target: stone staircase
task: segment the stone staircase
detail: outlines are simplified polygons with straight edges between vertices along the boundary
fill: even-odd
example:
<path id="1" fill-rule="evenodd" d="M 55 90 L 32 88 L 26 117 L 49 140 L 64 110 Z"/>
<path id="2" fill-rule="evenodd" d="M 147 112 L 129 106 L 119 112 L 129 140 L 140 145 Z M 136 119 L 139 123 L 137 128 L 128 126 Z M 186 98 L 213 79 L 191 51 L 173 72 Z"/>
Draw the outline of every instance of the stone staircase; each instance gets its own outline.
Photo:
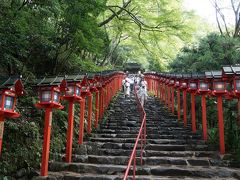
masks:
<path id="1" fill-rule="evenodd" d="M 240 174 L 239 169 L 224 167 L 218 152 L 210 150 L 199 134 L 193 134 L 189 128 L 184 128 L 182 123 L 177 120 L 175 116 L 170 115 L 157 99 L 150 97 L 145 108 L 147 116 L 147 143 L 144 151 L 143 166 L 137 166 L 136 179 L 140 180 L 159 179 L 240 179 Z M 55 162 L 51 162 L 49 166 L 49 177 L 36 177 L 33 179 L 86 180 L 118 180 L 122 179 L 141 123 L 139 114 L 137 110 L 135 97 L 132 95 L 129 99 L 125 99 L 121 94 L 108 111 L 109 115 L 105 123 L 102 123 L 97 133 L 85 139 L 85 143 L 74 150 L 73 163 Z M 138 157 L 137 164 L 140 164 L 140 160 Z M 137 151 L 138 156 L 141 151 Z M 133 179 L 130 175 L 128 179 Z"/>

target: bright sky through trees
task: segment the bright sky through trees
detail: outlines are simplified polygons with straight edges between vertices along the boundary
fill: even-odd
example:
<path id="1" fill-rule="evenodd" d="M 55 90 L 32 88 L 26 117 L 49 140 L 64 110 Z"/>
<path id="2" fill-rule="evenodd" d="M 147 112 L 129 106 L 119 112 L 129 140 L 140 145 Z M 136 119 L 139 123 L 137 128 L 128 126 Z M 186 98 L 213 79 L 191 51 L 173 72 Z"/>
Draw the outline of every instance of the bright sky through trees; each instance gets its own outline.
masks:
<path id="1" fill-rule="evenodd" d="M 184 8 L 188 10 L 192 10 L 196 12 L 197 16 L 198 15 L 209 22 L 209 24 L 211 24 L 215 26 L 217 29 L 217 26 L 215 14 L 215 9 L 212 3 L 214 1 L 210 0 L 184 0 Z M 232 21 L 228 21 L 228 23 L 233 24 L 234 24 L 234 19 L 233 14 L 229 0 L 222 0 L 218 2 L 222 5 L 221 6 L 223 11 L 226 16 L 227 20 L 232 19 Z"/>

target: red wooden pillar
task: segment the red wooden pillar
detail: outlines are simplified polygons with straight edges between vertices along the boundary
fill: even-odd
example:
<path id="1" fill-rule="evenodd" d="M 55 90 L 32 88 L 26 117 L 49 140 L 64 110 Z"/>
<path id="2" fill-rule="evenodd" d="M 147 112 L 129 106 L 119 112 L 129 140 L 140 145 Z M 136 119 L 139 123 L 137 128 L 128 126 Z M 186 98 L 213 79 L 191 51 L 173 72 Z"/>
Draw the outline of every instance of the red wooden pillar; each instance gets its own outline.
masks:
<path id="1" fill-rule="evenodd" d="M 181 103 L 180 94 L 180 90 L 179 88 L 177 92 L 177 96 L 178 110 L 178 120 L 182 119 L 181 118 Z"/>
<path id="2" fill-rule="evenodd" d="M 206 95 L 202 95 L 202 124 L 203 138 L 206 142 L 207 139 L 207 126 L 206 111 Z"/>
<path id="3" fill-rule="evenodd" d="M 150 82 L 151 86 L 150 84 L 151 89 L 151 92 L 153 92 L 153 81 L 151 77 Z"/>
<path id="4" fill-rule="evenodd" d="M 161 84 L 161 93 L 160 96 L 162 102 L 163 100 L 163 84 Z"/>
<path id="5" fill-rule="evenodd" d="M 192 123 L 192 132 L 196 133 L 196 119 L 195 104 L 195 94 L 193 93 L 191 93 L 191 109 Z"/>
<path id="6" fill-rule="evenodd" d="M 105 109 L 106 111 L 109 101 L 110 87 L 109 89 L 110 85 L 111 84 L 107 84 L 106 89 L 106 95 L 105 99 L 106 98 L 105 105 Z"/>
<path id="7" fill-rule="evenodd" d="M 184 123 L 184 127 L 187 127 L 187 91 L 185 90 L 183 90 L 183 115 Z"/>
<path id="8" fill-rule="evenodd" d="M 100 93 L 100 101 L 99 106 L 100 114 L 100 118 L 104 117 L 103 116 L 103 102 L 104 90 L 105 89 L 101 88 Z"/>
<path id="9" fill-rule="evenodd" d="M 118 77 L 115 77 L 114 79 L 115 83 L 114 84 L 114 90 L 115 88 L 114 93 L 115 94 L 116 94 L 118 90 L 118 84 L 117 86 Z"/>
<path id="10" fill-rule="evenodd" d="M 165 101 L 165 105 L 167 105 L 168 99 L 166 98 L 168 98 L 167 94 L 168 96 L 168 90 L 167 85 L 164 84 L 164 95 Z"/>
<path id="11" fill-rule="evenodd" d="M 166 88 L 165 83 L 163 87 L 164 88 L 164 89 L 163 88 L 164 93 L 163 99 L 165 104 L 166 104 Z"/>
<path id="12" fill-rule="evenodd" d="M 103 104 L 104 109 L 103 107 L 103 112 L 104 114 L 107 104 L 107 99 L 108 95 L 107 97 L 108 91 L 108 86 L 107 84 L 104 90 Z"/>
<path id="13" fill-rule="evenodd" d="M 89 95 L 88 96 L 88 122 L 87 129 L 87 133 L 90 134 L 92 130 L 92 126 L 91 128 L 92 124 L 92 94 L 91 94 Z"/>
<path id="14" fill-rule="evenodd" d="M 155 95 L 157 98 L 158 94 L 157 81 L 155 78 Z"/>
<path id="15" fill-rule="evenodd" d="M 74 120 L 74 104 L 73 100 L 71 101 L 69 101 L 68 114 L 68 122 L 67 137 L 66 152 L 66 156 L 65 161 L 69 163 L 71 162 L 72 158 L 72 146 L 73 136 Z"/>
<path id="16" fill-rule="evenodd" d="M 157 81 L 157 98 L 160 98 L 160 84 L 158 80 Z"/>
<path id="17" fill-rule="evenodd" d="M 109 85 L 109 89 L 108 98 L 108 107 L 109 105 L 111 100 L 112 94 L 112 81 Z"/>
<path id="18" fill-rule="evenodd" d="M 48 163 L 49 157 L 50 141 L 51 130 L 52 122 L 52 108 L 46 108 L 45 112 L 45 116 L 44 131 L 44 138 L 42 154 L 41 169 L 41 176 L 47 176 L 48 174 Z"/>
<path id="19" fill-rule="evenodd" d="M 224 133 L 224 124 L 223 115 L 222 100 L 222 96 L 217 96 L 217 100 L 218 114 L 218 119 L 219 133 L 220 149 L 220 153 L 223 154 L 225 153 L 225 148 Z"/>
<path id="20" fill-rule="evenodd" d="M 172 110 L 171 109 L 171 90 L 170 86 L 167 86 L 168 92 L 168 111 Z"/>
<path id="21" fill-rule="evenodd" d="M 81 144 L 83 143 L 84 129 L 84 119 L 85 105 L 85 98 L 83 98 L 80 102 L 80 116 L 79 131 L 79 139 L 78 143 Z"/>
<path id="22" fill-rule="evenodd" d="M 3 137 L 4 129 L 4 116 L 0 116 L 0 156 L 1 158 L 2 146 Z"/>
<path id="23" fill-rule="evenodd" d="M 103 112 L 102 116 L 103 115 L 105 110 L 106 104 L 106 99 L 107 89 L 107 85 L 103 90 L 103 99 L 102 100 L 103 104 L 102 108 L 103 106 L 103 108 L 102 114 Z"/>
<path id="24" fill-rule="evenodd" d="M 95 116 L 94 127 L 97 128 L 98 126 L 99 111 L 99 91 L 96 91 L 95 98 Z"/>
<path id="25" fill-rule="evenodd" d="M 174 110 L 174 87 L 172 87 L 172 113 L 174 114 L 175 113 Z"/>

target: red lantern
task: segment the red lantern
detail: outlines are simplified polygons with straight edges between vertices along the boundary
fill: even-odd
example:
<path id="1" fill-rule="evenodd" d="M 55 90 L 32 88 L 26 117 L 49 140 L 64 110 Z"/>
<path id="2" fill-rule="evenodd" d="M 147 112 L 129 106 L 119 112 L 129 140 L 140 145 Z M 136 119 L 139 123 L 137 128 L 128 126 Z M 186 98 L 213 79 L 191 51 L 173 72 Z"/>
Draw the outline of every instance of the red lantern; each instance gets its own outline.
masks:
<path id="1" fill-rule="evenodd" d="M 50 108 L 63 109 L 63 107 L 60 103 L 60 86 L 64 78 L 63 76 L 58 76 L 56 77 L 49 77 L 39 80 L 36 85 L 38 87 L 39 97 L 39 102 L 36 104 L 34 105 L 38 108 Z"/>
<path id="2" fill-rule="evenodd" d="M 23 84 L 22 84 L 20 76 L 14 76 L 6 78 L 1 78 L 0 81 L 1 82 L 0 87 L 0 157 L 1 155 L 2 144 L 4 129 L 4 124 L 5 118 L 16 118 L 20 116 L 20 114 L 19 113 L 15 111 L 16 99 L 17 95 L 18 96 L 24 95 L 25 90 L 24 92 Z"/>
<path id="3" fill-rule="evenodd" d="M 232 66 L 223 66 L 222 70 L 223 74 L 223 78 L 226 79 L 229 84 L 229 91 L 228 95 L 231 97 L 240 98 L 240 65 L 236 65 Z"/>
<path id="4" fill-rule="evenodd" d="M 206 72 L 206 77 L 211 84 L 212 91 L 212 95 L 217 96 L 223 95 L 227 93 L 226 86 L 226 82 L 227 81 L 223 80 L 222 75 L 222 71 L 212 71 L 210 72 Z"/>

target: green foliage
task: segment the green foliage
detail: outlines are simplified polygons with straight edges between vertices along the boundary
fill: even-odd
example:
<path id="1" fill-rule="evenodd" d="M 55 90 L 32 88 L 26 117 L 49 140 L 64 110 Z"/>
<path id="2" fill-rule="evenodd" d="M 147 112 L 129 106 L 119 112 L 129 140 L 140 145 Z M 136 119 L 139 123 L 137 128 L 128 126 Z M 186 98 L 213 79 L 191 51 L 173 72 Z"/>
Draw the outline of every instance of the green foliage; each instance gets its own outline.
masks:
<path id="1" fill-rule="evenodd" d="M 25 121 L 15 122 L 11 120 L 12 121 L 8 120 L 5 123 L 5 128 L 3 146 L 2 154 L 0 164 L 0 174 L 7 174 L 11 172 L 15 171 L 20 168 L 34 167 L 38 167 L 41 156 L 41 145 L 42 143 L 40 137 L 38 124 L 32 121 Z"/>
<path id="2" fill-rule="evenodd" d="M 177 52 L 184 42 L 189 42 L 192 38 L 192 34 L 196 29 L 195 21 L 197 17 L 192 13 L 183 11 L 182 6 L 182 1 L 177 1 L 171 0 L 167 1 L 163 0 L 149 1 L 148 0 L 134 1 L 124 1 L 129 3 L 128 7 L 122 8 L 123 12 L 109 23 L 108 22 L 106 30 L 108 33 L 111 40 L 109 49 L 114 51 L 117 55 L 117 62 L 125 63 L 126 62 L 137 62 L 143 65 L 144 68 L 152 70 L 155 69 L 164 70 L 170 59 L 174 58 Z M 103 20 L 115 13 L 119 11 L 123 5 L 123 1 L 117 0 L 112 0 L 107 3 L 110 8 L 103 13 Z M 116 61 L 113 57 L 113 65 Z M 156 66 L 151 65 L 153 61 Z"/>
<path id="3" fill-rule="evenodd" d="M 70 71 L 74 70 L 71 64 L 81 64 L 85 59 L 90 57 L 91 62 L 96 65 L 96 59 L 97 59 L 104 55 L 106 48 L 109 42 L 106 32 L 99 28 L 97 18 L 100 13 L 105 10 L 105 1 L 97 1 L 75 0 L 71 1 L 67 0 L 59 1 L 60 0 L 46 1 L 23 1 L 21 0 L 15 1 L 6 0 L 0 3 L 0 39 L 1 43 L 0 50 L 0 61 L 2 72 L 9 74 L 19 73 L 25 75 L 26 71 L 30 71 L 37 75 L 54 74 L 61 72 Z M 82 69 L 82 67 L 78 67 L 78 71 L 84 71 L 89 69 Z"/>
<path id="4" fill-rule="evenodd" d="M 240 49 L 240 43 L 239 39 L 235 38 L 221 36 L 216 34 L 211 34 L 206 37 L 201 39 L 197 45 L 193 45 L 189 47 L 184 47 L 179 54 L 175 60 L 170 64 L 170 68 L 175 72 L 198 72 L 210 70 L 220 70 L 222 65 L 226 65 L 239 63 Z"/>

